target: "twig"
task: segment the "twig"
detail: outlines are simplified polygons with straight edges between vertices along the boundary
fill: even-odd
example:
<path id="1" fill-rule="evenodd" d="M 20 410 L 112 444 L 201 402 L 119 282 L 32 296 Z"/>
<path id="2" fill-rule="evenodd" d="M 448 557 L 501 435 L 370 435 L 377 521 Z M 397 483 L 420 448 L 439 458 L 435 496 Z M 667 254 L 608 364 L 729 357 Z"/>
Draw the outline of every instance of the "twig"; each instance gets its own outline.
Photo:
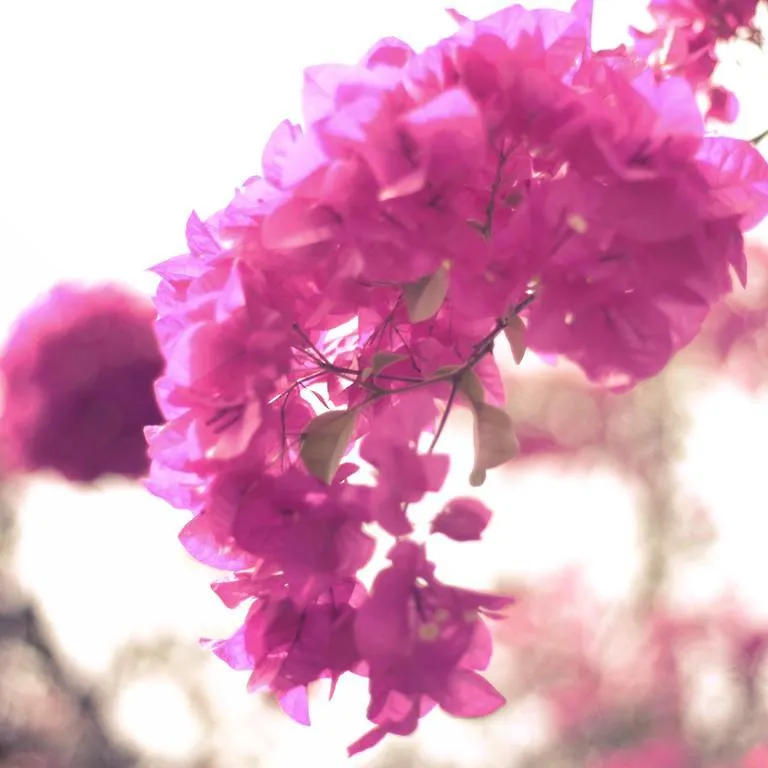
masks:
<path id="1" fill-rule="evenodd" d="M 766 130 L 749 140 L 752 145 L 756 145 L 763 141 L 768 135 L 768 128 Z"/>
<path id="2" fill-rule="evenodd" d="M 460 385 L 460 381 L 455 379 L 452 383 L 451 390 L 439 423 L 427 452 L 428 454 L 432 454 L 446 425 L 448 419 L 457 393 Z"/>

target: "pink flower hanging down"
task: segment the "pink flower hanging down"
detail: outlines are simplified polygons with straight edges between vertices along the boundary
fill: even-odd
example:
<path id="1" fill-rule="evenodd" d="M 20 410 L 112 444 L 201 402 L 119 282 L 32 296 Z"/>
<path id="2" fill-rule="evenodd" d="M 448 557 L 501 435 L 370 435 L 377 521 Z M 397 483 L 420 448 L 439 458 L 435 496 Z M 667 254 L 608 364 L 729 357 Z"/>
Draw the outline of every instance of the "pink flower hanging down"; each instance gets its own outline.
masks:
<path id="1" fill-rule="evenodd" d="M 519 450 L 493 351 L 504 336 L 518 360 L 527 346 L 539 355 L 568 357 L 594 382 L 620 390 L 660 371 L 675 353 L 695 337 L 712 304 L 731 290 L 731 271 L 746 280 L 742 233 L 768 214 L 768 166 L 748 143 L 707 137 L 693 88 L 685 78 L 651 70 L 625 51 L 593 52 L 589 42 L 591 3 L 580 0 L 573 14 L 513 6 L 478 22 L 459 18 L 457 33 L 418 54 L 398 39 L 382 39 L 357 65 L 318 65 L 305 71 L 302 127 L 285 121 L 275 129 L 262 155 L 262 174 L 247 179 L 229 204 L 204 222 L 194 213 L 187 222 L 188 252 L 158 265 L 157 329 L 167 368 L 155 387 L 167 424 L 147 430 L 152 465 L 148 485 L 153 492 L 193 514 L 180 537 L 193 557 L 231 574 L 215 588 L 227 605 L 252 604 L 242 630 L 212 648 L 233 667 L 251 671 L 251 687 L 270 690 L 295 720 L 309 722 L 307 685 L 350 672 L 369 677 L 371 732 L 349 749 L 359 752 L 389 733 L 408 734 L 435 705 L 456 716 L 477 717 L 497 709 L 503 699 L 478 672 L 487 666 L 491 644 L 485 621 L 511 600 L 448 587 L 435 579 L 428 542 L 415 541 L 410 508 L 443 485 L 450 461 L 437 444 L 452 407 L 468 408 L 474 423 L 475 464 L 469 481 L 475 486 Z M 464 495 L 446 504 L 430 531 L 462 542 L 481 538 L 491 512 Z M 398 538 L 387 567 L 367 594 L 357 576 L 373 555 L 372 525 Z"/>
<path id="2" fill-rule="evenodd" d="M 0 426 L 2 460 L 10 471 L 22 472 L 51 469 L 74 481 L 90 482 L 104 475 L 113 474 L 136 478 L 147 473 L 149 464 L 143 428 L 162 422 L 152 384 L 164 367 L 153 328 L 155 313 L 149 301 L 118 286 L 84 287 L 60 284 L 23 314 L 16 323 L 0 359 L 4 402 Z"/>

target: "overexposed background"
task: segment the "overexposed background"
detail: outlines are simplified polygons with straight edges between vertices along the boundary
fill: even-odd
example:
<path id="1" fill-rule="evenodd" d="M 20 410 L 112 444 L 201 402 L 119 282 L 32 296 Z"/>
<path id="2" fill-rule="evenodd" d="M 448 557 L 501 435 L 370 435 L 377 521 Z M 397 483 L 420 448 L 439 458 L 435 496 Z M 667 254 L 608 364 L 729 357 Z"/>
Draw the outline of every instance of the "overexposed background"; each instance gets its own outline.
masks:
<path id="1" fill-rule="evenodd" d="M 192 209 L 204 217 L 227 203 L 237 185 L 260 170 L 260 151 L 274 126 L 287 116 L 298 120 L 302 69 L 317 62 L 353 62 L 378 38 L 394 34 L 419 49 L 455 28 L 438 0 L 132 0 L 5 0 L 0 5 L 0 338 L 30 300 L 61 280 L 120 280 L 151 294 L 155 283 L 146 268 L 184 250 L 184 224 Z M 213 574 L 188 558 L 175 538 L 186 517 L 135 486 L 106 484 L 83 492 L 47 477 L 14 490 L 21 525 L 16 565 L 21 582 L 43 606 L 61 649 L 79 672 L 95 684 L 117 674 L 120 649 L 128 639 L 159 646 L 168 636 L 179 638 L 197 661 L 188 686 L 197 685 L 211 701 L 207 718 L 192 710 L 177 682 L 155 666 L 143 681 L 124 686 L 112 712 L 119 734 L 157 755 L 186 764 L 203 748 L 226 746 L 232 766 L 294 766 L 310 757 L 317 768 L 342 765 L 346 745 L 366 729 L 360 680 L 343 685 L 333 705 L 317 704 L 313 729 L 301 729 L 245 691 L 245 678 L 215 660 L 198 666 L 195 645 L 199 636 L 222 636 L 236 627 L 238 617 L 220 604 L 207 586 Z M 618 599 L 630 588 L 637 565 L 633 490 L 606 470 L 552 474 L 548 467 L 492 473 L 483 493 L 499 510 L 483 544 L 435 548 L 445 580 L 490 588 L 500 573 L 519 575 L 553 572 L 565 563 L 580 562 L 597 592 Z M 765 543 L 767 532 L 764 434 L 768 433 L 768 399 L 714 379 L 687 405 L 694 419 L 680 473 L 683 483 L 707 502 L 722 534 L 716 554 L 692 569 L 682 591 L 685 600 L 703 599 L 728 583 L 736 583 L 755 611 L 767 614 Z M 428 755 L 491 766 L 500 749 L 546 736 L 533 711 L 483 725 L 456 724 L 438 713 L 426 719 L 418 737 Z M 733 133 L 747 138 L 768 126 L 768 109 L 762 96 L 768 66 L 746 46 L 721 72 L 742 97 L 742 116 Z M 596 39 L 607 46 L 620 42 L 628 20 L 643 21 L 640 1 L 596 1 Z M 465 493 L 471 446 L 459 419 L 451 431 L 456 458 L 450 493 Z M 466 0 L 454 6 L 473 17 L 501 7 L 504 3 Z M 549 1 L 548 6 L 566 9 L 571 3 Z M 539 367 L 527 360 L 522 371 Z"/>

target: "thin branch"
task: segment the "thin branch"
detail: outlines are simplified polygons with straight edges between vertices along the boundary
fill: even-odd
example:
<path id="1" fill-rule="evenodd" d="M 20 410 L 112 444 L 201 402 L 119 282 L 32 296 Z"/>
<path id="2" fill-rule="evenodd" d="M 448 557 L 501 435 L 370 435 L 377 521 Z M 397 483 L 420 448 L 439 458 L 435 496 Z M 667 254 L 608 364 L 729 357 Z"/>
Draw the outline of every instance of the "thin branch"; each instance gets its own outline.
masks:
<path id="1" fill-rule="evenodd" d="M 481 234 L 487 239 L 491 236 L 493 219 L 496 205 L 496 199 L 502 179 L 504 167 L 512 149 L 502 149 L 499 154 L 499 161 L 497 165 L 495 176 L 491 186 L 490 197 L 485 212 L 485 220 L 480 230 Z"/>
<path id="2" fill-rule="evenodd" d="M 453 403 L 457 394 L 460 384 L 460 380 L 454 380 L 452 383 L 451 390 L 439 423 L 427 452 L 428 454 L 432 454 L 445 427 L 451 411 Z"/>
<path id="3" fill-rule="evenodd" d="M 768 135 L 768 129 L 749 140 L 752 145 L 757 145 L 763 141 Z"/>
<path id="4" fill-rule="evenodd" d="M 293 323 L 293 329 L 301 338 L 305 342 L 309 348 L 313 350 L 317 356 L 321 359 L 324 364 L 330 365 L 330 361 L 325 356 L 310 339 L 297 323 Z"/>

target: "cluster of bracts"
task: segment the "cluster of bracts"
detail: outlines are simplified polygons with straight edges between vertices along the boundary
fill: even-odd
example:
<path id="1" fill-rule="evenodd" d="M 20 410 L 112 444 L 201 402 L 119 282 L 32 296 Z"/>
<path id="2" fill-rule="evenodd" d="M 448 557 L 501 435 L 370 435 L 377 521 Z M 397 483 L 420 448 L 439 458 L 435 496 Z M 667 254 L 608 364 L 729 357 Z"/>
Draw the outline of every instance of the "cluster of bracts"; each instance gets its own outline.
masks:
<path id="1" fill-rule="evenodd" d="M 250 686 L 272 690 L 293 719 L 308 723 L 307 685 L 350 672 L 369 679 L 371 731 L 349 748 L 352 753 L 368 748 L 388 733 L 407 735 L 435 705 L 455 716 L 476 717 L 496 711 L 505 700 L 479 672 L 488 666 L 492 643 L 485 619 L 499 616 L 512 599 L 446 585 L 436 578 L 425 537 L 416 536 L 407 508 L 443 486 L 450 464 L 438 441 L 452 407 L 470 408 L 475 424 L 475 465 L 468 482 L 477 486 L 518 448 L 494 354 L 495 344 L 505 339 L 518 361 L 525 350 L 576 362 L 590 380 L 618 391 L 659 372 L 674 353 L 695 338 L 712 304 L 731 290 L 733 274 L 746 281 L 743 233 L 768 214 L 768 166 L 750 142 L 708 136 L 696 94 L 707 86 L 715 41 L 752 28 L 753 3 L 681 2 L 652 3 L 663 33 L 636 34 L 637 46 L 594 52 L 590 39 L 590 3 L 578 2 L 572 13 L 512 7 L 478 22 L 456 16 L 458 31 L 419 54 L 397 39 L 382 40 L 356 66 L 328 65 L 307 69 L 303 94 L 303 128 L 285 121 L 275 130 L 263 154 L 263 174 L 247 180 L 228 206 L 205 221 L 192 215 L 186 227 L 189 253 L 158 265 L 157 330 L 167 368 L 156 386 L 166 425 L 149 429 L 152 492 L 195 514 L 181 534 L 188 551 L 202 562 L 233 573 L 214 587 L 227 606 L 252 603 L 242 629 L 211 648 L 235 668 L 251 670 Z M 480 538 L 491 511 L 471 498 L 456 498 L 435 517 L 430 532 L 463 541 Z M 395 538 L 387 566 L 366 589 L 357 576 L 375 552 L 374 526 Z M 729 117 L 718 94 L 710 90 L 710 115 Z"/>

